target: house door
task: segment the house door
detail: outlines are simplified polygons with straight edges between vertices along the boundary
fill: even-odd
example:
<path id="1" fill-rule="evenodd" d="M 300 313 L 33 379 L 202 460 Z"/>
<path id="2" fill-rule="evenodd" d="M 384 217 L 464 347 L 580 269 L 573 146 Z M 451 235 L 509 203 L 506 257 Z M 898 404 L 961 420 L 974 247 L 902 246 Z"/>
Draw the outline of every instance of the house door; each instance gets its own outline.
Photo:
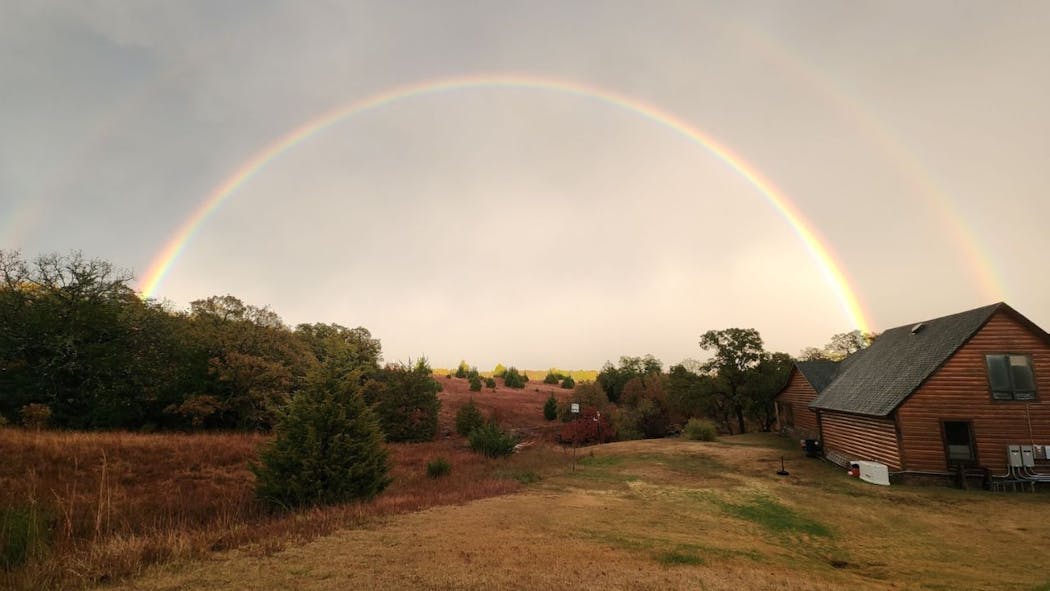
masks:
<path id="1" fill-rule="evenodd" d="M 963 464 L 976 464 L 977 460 L 974 442 L 972 421 L 943 421 L 942 426 L 948 467 Z"/>

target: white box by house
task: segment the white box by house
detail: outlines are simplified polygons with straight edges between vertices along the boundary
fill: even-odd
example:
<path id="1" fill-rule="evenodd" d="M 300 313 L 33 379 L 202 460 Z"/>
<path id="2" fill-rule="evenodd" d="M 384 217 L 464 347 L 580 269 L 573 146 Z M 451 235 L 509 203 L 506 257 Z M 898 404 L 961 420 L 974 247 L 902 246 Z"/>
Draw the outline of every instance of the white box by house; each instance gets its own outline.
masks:
<path id="1" fill-rule="evenodd" d="M 870 483 L 887 486 L 890 485 L 887 466 L 878 462 L 857 460 L 850 463 L 855 464 L 859 467 L 859 478 Z"/>

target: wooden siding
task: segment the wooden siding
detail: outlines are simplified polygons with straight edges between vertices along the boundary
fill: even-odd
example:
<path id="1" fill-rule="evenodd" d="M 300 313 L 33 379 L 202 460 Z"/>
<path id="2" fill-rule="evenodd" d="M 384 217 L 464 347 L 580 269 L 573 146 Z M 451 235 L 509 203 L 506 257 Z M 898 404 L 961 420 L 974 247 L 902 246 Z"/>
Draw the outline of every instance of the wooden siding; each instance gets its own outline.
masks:
<path id="1" fill-rule="evenodd" d="M 777 405 L 791 405 L 794 422 L 793 428 L 787 425 L 779 425 L 780 430 L 792 431 L 795 436 L 808 439 L 819 438 L 819 431 L 815 411 L 809 408 L 809 404 L 816 397 L 817 393 L 813 387 L 797 368 L 793 368 L 787 386 L 776 396 Z"/>
<path id="2" fill-rule="evenodd" d="M 901 466 L 895 425 L 892 419 L 870 417 L 834 411 L 822 410 L 820 416 L 820 425 L 825 453 L 829 460 L 839 464 L 852 460 L 869 460 L 885 464 L 893 471 L 900 470 Z"/>
<path id="3" fill-rule="evenodd" d="M 948 470 L 942 435 L 941 421 L 972 421 L 978 463 L 991 469 L 994 475 L 1006 472 L 1006 446 L 1012 444 L 1050 445 L 1050 346 L 1007 312 L 1000 311 L 994 315 L 984 327 L 897 409 L 905 462 L 904 469 L 910 471 L 943 472 Z M 985 354 L 1022 353 L 1032 355 L 1038 398 L 1030 403 L 992 400 L 987 379 Z M 1050 473 L 1050 462 L 1037 459 L 1037 470 Z"/>

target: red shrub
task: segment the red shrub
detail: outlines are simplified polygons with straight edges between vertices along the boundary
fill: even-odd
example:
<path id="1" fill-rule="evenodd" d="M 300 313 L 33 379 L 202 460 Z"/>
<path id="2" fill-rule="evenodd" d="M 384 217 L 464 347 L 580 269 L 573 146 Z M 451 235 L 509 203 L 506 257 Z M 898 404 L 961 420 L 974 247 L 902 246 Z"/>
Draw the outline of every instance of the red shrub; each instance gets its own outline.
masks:
<path id="1" fill-rule="evenodd" d="M 607 414 L 603 414 L 594 407 L 587 407 L 582 409 L 578 417 L 571 421 L 563 424 L 558 438 L 561 443 L 574 443 L 581 445 L 610 442 L 615 438 L 615 430 L 609 422 Z"/>

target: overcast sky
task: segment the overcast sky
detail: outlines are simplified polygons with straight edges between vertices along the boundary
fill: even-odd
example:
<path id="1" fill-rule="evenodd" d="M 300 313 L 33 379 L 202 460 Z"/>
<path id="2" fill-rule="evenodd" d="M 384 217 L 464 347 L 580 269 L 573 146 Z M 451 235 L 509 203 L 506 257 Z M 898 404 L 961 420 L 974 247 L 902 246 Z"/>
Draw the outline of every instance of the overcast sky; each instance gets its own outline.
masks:
<path id="1" fill-rule="evenodd" d="M 542 2 L 67 1 L 15 0 L 0 3 L 0 248 L 35 254 L 79 250 L 141 276 L 184 219 L 244 162 L 279 137 L 331 108 L 405 84 L 480 74 L 521 74 L 601 87 L 670 113 L 728 146 L 784 192 L 834 253 L 878 330 L 1005 300 L 1044 328 L 1050 327 L 1050 2 Z M 535 88 L 473 88 L 405 99 L 332 126 L 274 160 L 207 219 L 157 292 L 180 308 L 194 299 L 228 293 L 275 310 L 289 323 L 320 321 L 367 327 L 382 340 L 388 362 L 426 355 L 439 367 L 466 359 L 485 370 L 500 362 L 528 367 L 598 368 L 607 359 L 652 353 L 667 363 L 704 356 L 695 343 L 705 330 L 737 326 L 758 328 L 770 349 L 794 353 L 854 327 L 816 259 L 760 192 L 722 161 L 676 132 L 629 111 L 583 97 Z"/>

